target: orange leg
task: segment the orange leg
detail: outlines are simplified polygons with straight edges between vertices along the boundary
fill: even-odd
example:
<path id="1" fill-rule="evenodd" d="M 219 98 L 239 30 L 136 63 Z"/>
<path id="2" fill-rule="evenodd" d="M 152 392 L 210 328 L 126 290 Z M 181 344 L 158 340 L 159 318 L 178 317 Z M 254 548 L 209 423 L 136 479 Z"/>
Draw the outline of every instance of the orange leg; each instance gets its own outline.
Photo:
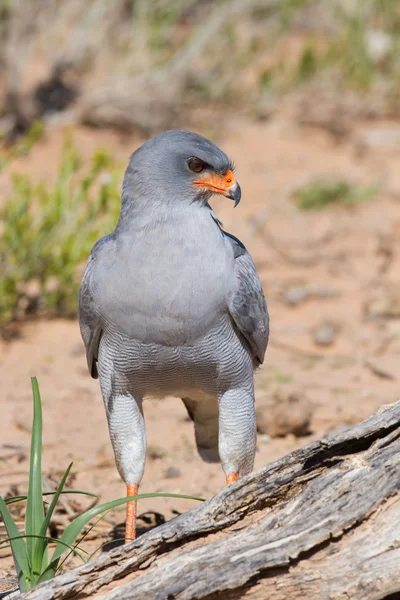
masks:
<path id="1" fill-rule="evenodd" d="M 128 543 L 136 538 L 136 526 L 137 506 L 137 502 L 136 500 L 128 502 L 126 506 L 126 522 L 125 543 Z M 135 484 L 128 484 L 126 496 L 133 496 L 137 495 L 139 490 L 139 486 Z"/>
<path id="2" fill-rule="evenodd" d="M 239 477 L 239 473 L 231 473 L 227 475 L 226 479 L 226 483 L 227 485 L 232 483 L 238 479 Z"/>

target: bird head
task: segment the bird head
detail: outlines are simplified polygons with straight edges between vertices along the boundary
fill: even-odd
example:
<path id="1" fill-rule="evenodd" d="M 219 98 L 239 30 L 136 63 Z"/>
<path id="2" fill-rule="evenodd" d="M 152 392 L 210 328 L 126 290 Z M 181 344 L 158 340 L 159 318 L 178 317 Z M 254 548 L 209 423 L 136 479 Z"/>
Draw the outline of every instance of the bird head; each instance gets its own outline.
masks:
<path id="1" fill-rule="evenodd" d="M 123 200 L 151 203 L 157 205 L 168 203 L 192 203 L 196 201 L 207 202 L 212 194 L 220 194 L 233 200 L 236 207 L 241 197 L 241 189 L 235 178 L 233 164 L 224 152 L 217 146 L 207 139 L 195 133 L 182 130 L 173 130 L 161 134 L 149 140 L 133 153 L 124 177 L 123 190 Z"/>

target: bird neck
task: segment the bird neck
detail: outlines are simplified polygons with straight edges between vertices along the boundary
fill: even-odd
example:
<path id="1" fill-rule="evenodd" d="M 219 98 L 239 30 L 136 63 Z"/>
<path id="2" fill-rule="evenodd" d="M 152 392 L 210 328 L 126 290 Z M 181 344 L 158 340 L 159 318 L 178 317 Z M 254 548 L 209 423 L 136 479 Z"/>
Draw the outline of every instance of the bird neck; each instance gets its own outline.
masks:
<path id="1" fill-rule="evenodd" d="M 187 220 L 192 220 L 196 218 L 196 215 L 200 216 L 209 211 L 209 207 L 206 201 L 204 202 L 193 199 L 193 201 L 183 200 L 181 203 L 177 201 L 168 201 L 165 196 L 159 197 L 154 195 L 148 199 L 144 196 L 136 200 L 133 197 L 127 198 L 123 193 L 122 198 L 120 214 L 116 229 L 117 232 L 128 231 L 152 228 L 178 222 L 182 224 Z"/>

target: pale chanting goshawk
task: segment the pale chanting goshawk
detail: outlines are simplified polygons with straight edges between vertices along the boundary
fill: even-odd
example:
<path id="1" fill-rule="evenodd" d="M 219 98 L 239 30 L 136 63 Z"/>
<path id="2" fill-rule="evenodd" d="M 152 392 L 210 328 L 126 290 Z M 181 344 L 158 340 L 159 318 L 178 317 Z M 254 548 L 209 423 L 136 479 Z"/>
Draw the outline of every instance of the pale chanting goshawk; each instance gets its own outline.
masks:
<path id="1" fill-rule="evenodd" d="M 149 140 L 132 154 L 124 176 L 120 217 L 114 231 L 97 242 L 91 252 L 79 293 L 79 315 L 81 332 L 85 344 L 89 371 L 94 379 L 99 376 L 117 468 L 127 487 L 127 496 L 136 496 L 143 475 L 146 453 L 146 436 L 142 402 L 146 396 L 157 397 L 174 396 L 182 399 L 194 424 L 196 443 L 200 456 L 207 462 L 221 461 L 227 484 L 252 471 L 256 446 L 256 426 L 254 396 L 254 369 L 263 362 L 268 340 L 269 320 L 263 291 L 251 257 L 242 243 L 224 229 L 208 203 L 212 194 L 221 194 L 239 204 L 241 189 L 234 176 L 232 163 L 223 151 L 210 141 L 194 132 L 176 130 L 166 132 Z M 136 536 L 136 500 L 127 504 L 126 525 L 126 542 Z"/>

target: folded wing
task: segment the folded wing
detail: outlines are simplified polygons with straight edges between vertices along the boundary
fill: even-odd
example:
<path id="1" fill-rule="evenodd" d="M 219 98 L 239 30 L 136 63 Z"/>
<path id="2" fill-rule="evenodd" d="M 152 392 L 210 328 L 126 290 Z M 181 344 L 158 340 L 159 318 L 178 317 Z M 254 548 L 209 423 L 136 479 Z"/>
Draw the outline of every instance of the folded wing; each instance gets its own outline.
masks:
<path id="1" fill-rule="evenodd" d="M 235 272 L 237 280 L 237 286 L 235 291 L 230 300 L 229 309 L 232 318 L 238 329 L 246 339 L 252 352 L 253 356 L 258 363 L 263 363 L 268 342 L 269 332 L 269 317 L 266 303 L 261 284 L 251 257 L 242 243 L 236 238 L 230 234 L 223 232 L 232 245 L 235 257 Z"/>
<path id="2" fill-rule="evenodd" d="M 109 241 L 111 234 L 99 240 L 92 249 L 85 271 L 79 293 L 79 321 L 81 333 L 85 346 L 89 372 L 94 379 L 98 378 L 97 362 L 98 360 L 98 352 L 102 331 L 102 324 L 96 295 L 97 289 L 95 269 L 101 247 Z"/>

